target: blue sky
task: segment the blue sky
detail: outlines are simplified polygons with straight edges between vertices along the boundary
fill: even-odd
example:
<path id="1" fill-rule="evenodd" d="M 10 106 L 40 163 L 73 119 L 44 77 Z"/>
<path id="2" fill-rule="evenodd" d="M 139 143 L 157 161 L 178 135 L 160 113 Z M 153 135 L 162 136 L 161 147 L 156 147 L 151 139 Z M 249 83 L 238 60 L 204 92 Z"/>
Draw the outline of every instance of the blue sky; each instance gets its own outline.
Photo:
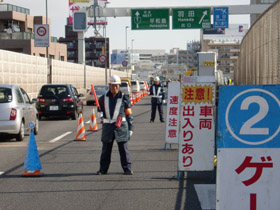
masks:
<path id="1" fill-rule="evenodd" d="M 194 40 L 199 40 L 200 32 L 199 30 L 173 30 L 133 31 L 129 28 L 127 31 L 127 42 L 128 48 L 131 48 L 131 41 L 133 38 L 133 49 L 164 49 L 167 53 L 170 49 L 175 48 L 186 49 L 186 42 Z M 119 7 L 129 7 L 133 8 L 140 7 L 178 7 L 195 6 L 240 5 L 249 4 L 250 0 L 109 0 L 110 4 L 107 5 L 112 8 Z M 68 0 L 48 0 L 48 17 L 51 18 L 51 36 L 64 37 L 66 20 L 69 13 Z M 125 49 L 125 27 L 131 25 L 130 17 L 119 17 L 117 18 L 108 18 L 107 35 L 110 39 L 110 49 Z M 31 15 L 41 15 L 45 16 L 46 14 L 45 4 L 46 0 L 4 0 L 5 3 L 16 5 L 30 9 Z M 229 18 L 229 23 L 238 23 L 249 24 L 249 15 L 234 15 Z M 93 29 L 89 28 L 86 36 L 93 36 Z M 103 34 L 101 29 L 100 33 Z"/>

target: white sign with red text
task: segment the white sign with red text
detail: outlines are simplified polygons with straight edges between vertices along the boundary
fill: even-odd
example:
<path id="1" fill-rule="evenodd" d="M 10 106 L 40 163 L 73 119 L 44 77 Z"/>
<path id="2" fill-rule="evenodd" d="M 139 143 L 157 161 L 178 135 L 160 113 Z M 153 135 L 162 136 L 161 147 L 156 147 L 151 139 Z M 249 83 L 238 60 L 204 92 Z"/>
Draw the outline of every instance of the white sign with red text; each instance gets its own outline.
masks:
<path id="1" fill-rule="evenodd" d="M 218 156 L 217 167 L 219 171 L 217 175 L 217 196 L 216 194 L 217 204 L 216 209 L 219 210 L 237 210 L 235 209 L 250 210 L 279 209 L 280 205 L 279 193 L 280 189 L 280 161 L 279 150 L 278 148 L 272 149 L 255 148 L 251 149 L 240 149 L 224 148 L 222 149 L 218 149 Z"/>
<path id="2" fill-rule="evenodd" d="M 180 122 L 179 154 L 178 157 L 178 171 L 210 171 L 214 169 L 214 149 L 215 127 L 215 83 L 182 83 L 181 92 Z"/>
<path id="3" fill-rule="evenodd" d="M 180 82 L 169 82 L 168 85 L 167 111 L 166 124 L 166 130 L 165 143 L 168 144 L 178 144 L 179 140 L 179 134 L 180 114 L 180 106 L 181 102 L 180 89 Z"/>

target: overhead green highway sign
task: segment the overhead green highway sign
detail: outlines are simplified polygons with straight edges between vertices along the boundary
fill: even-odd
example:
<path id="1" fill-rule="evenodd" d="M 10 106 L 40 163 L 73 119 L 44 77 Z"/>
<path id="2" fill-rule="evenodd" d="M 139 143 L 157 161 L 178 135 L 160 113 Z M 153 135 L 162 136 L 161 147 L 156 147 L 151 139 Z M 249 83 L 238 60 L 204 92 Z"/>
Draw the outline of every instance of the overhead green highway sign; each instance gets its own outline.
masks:
<path id="1" fill-rule="evenodd" d="M 165 29 L 169 29 L 170 27 L 169 14 L 169 9 L 131 9 L 131 29 L 134 30 L 152 30 Z"/>
<path id="2" fill-rule="evenodd" d="M 172 28 L 175 29 L 200 29 L 211 28 L 211 8 L 187 8 L 189 9 L 181 8 L 175 8 L 177 9 L 172 9 Z"/>

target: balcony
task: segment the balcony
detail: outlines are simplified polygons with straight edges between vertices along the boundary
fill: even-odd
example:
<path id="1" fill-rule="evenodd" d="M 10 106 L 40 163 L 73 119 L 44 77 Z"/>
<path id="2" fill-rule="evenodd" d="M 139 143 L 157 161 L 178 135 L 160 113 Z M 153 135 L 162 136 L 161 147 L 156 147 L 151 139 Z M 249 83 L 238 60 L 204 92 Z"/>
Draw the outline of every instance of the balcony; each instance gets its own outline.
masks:
<path id="1" fill-rule="evenodd" d="M 34 39 L 34 35 L 33 33 L 23 32 L 14 32 L 10 33 L 4 32 L 0 32 L 0 40 L 29 40 Z M 57 43 L 57 37 L 50 37 L 50 41 L 54 43 Z"/>
<path id="2" fill-rule="evenodd" d="M 30 15 L 30 10 L 25 8 L 9 4 L 0 4 L 0 12 L 5 11 L 12 11 L 22 13 L 29 15 Z"/>
<path id="3" fill-rule="evenodd" d="M 21 32 L 15 32 L 11 33 L 1 32 L 0 35 L 0 40 L 27 40 L 34 39 L 34 35 L 33 33 Z"/>

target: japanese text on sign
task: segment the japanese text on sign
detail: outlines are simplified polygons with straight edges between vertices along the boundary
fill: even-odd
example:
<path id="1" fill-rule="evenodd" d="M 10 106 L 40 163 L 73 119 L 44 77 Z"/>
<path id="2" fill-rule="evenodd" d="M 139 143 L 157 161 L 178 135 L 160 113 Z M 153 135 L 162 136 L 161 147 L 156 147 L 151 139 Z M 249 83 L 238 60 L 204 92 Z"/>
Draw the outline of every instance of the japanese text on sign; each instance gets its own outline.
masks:
<path id="1" fill-rule="evenodd" d="M 211 170 L 213 167 L 214 139 L 214 88 L 214 84 L 204 84 L 200 83 L 196 85 L 192 84 L 186 85 L 182 87 L 182 101 L 180 118 L 181 126 L 180 125 L 181 131 L 179 145 L 179 169 L 183 171 L 186 170 Z"/>
<path id="2" fill-rule="evenodd" d="M 179 139 L 179 128 L 180 120 L 179 115 L 180 117 L 180 105 L 181 101 L 180 96 L 180 83 L 178 82 L 170 82 L 168 86 L 168 97 L 167 106 L 166 129 L 166 133 L 165 142 L 170 144 L 173 143 L 178 143 Z"/>
<path id="3" fill-rule="evenodd" d="M 213 97 L 213 90 L 211 86 L 206 86 L 202 87 L 201 85 L 199 86 L 195 86 L 191 85 L 193 86 L 185 86 L 182 92 L 182 101 L 187 104 L 188 103 L 192 103 L 192 102 L 196 104 L 199 103 L 212 103 Z"/>

